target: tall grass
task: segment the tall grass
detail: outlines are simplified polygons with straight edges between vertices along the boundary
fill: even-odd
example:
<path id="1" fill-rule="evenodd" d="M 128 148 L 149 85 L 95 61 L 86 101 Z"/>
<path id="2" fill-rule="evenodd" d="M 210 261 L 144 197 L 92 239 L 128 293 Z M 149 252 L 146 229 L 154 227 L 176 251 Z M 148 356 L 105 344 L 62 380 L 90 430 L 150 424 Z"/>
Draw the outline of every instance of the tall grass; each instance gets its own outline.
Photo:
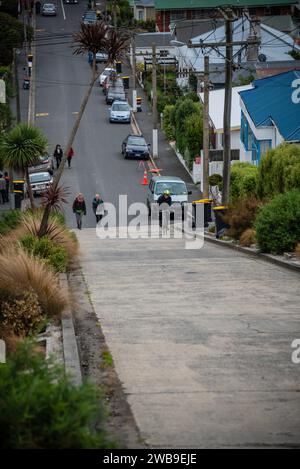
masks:
<path id="1" fill-rule="evenodd" d="M 16 295 L 29 291 L 33 291 L 37 296 L 40 305 L 45 315 L 49 317 L 60 315 L 66 306 L 67 302 L 65 294 L 60 289 L 57 276 L 45 265 L 24 252 L 23 250 L 12 245 L 8 250 L 6 244 L 6 251 L 0 253 L 0 290 L 7 294 Z"/>

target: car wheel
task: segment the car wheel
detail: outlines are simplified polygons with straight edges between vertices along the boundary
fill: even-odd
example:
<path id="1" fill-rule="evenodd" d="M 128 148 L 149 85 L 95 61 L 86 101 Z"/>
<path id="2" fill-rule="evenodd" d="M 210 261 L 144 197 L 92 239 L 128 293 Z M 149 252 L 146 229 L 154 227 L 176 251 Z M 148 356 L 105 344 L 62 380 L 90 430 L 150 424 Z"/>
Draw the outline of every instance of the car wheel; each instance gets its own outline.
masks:
<path id="1" fill-rule="evenodd" d="M 128 159 L 128 156 L 126 152 L 124 155 L 124 159 Z"/>

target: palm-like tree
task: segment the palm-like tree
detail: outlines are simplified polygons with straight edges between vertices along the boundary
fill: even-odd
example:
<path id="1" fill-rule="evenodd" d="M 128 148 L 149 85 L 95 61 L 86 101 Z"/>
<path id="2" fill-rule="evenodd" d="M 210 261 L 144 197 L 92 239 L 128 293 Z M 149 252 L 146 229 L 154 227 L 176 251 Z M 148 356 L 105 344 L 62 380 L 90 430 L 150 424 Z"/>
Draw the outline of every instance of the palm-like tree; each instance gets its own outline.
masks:
<path id="1" fill-rule="evenodd" d="M 18 172 L 22 172 L 25 176 L 27 184 L 27 188 L 32 208 L 35 208 L 34 200 L 29 179 L 28 167 L 37 163 L 38 157 L 42 155 L 46 152 L 48 143 L 46 138 L 38 128 L 24 123 L 19 124 L 6 134 L 4 134 L 0 142 L 0 152 L 4 165 Z"/>
<path id="2" fill-rule="evenodd" d="M 119 33 L 111 29 L 103 22 L 98 22 L 93 24 L 81 24 L 79 32 L 73 35 L 74 46 L 74 55 L 91 53 L 93 58 L 92 63 L 92 74 L 90 82 L 82 101 L 79 111 L 77 115 L 67 143 L 65 152 L 54 179 L 53 186 L 55 190 L 58 185 L 64 168 L 68 153 L 73 144 L 77 132 L 83 115 L 94 85 L 99 76 L 103 70 L 97 70 L 96 65 L 96 52 L 105 52 L 108 56 L 107 64 L 102 67 L 113 65 L 115 61 L 123 59 L 125 55 L 128 45 L 128 41 L 129 35 L 125 32 Z M 43 236 L 46 229 L 51 209 L 49 205 L 45 206 L 39 237 Z"/>

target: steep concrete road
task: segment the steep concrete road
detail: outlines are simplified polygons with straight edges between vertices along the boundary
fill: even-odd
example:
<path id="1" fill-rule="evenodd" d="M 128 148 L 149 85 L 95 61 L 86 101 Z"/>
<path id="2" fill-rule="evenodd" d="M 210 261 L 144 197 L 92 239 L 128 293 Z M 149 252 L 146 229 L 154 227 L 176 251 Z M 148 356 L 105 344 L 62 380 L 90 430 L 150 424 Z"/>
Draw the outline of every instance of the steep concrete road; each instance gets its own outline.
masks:
<path id="1" fill-rule="evenodd" d="M 82 255 L 82 267 L 93 303 L 141 434 L 149 445 L 156 448 L 245 447 L 285 447 L 300 446 L 300 365 L 291 363 L 292 341 L 300 336 L 299 295 L 299 276 L 295 273 L 224 248 L 206 243 L 202 250 L 186 250 L 182 240 L 99 240 L 92 228 L 78 233 Z"/>

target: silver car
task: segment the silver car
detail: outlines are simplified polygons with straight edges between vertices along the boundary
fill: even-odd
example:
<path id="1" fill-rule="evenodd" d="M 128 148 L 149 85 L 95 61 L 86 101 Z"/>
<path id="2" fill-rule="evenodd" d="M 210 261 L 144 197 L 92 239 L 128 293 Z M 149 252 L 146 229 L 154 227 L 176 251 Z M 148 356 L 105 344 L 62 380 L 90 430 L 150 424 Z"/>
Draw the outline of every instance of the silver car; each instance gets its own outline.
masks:
<path id="1" fill-rule="evenodd" d="M 186 183 L 181 179 L 177 177 L 161 176 L 155 176 L 151 178 L 149 183 L 147 195 L 147 204 L 149 215 L 151 214 L 151 205 L 157 202 L 158 198 L 163 194 L 165 190 L 169 190 L 172 199 L 172 203 L 179 203 L 182 205 L 188 202 L 188 196 L 192 192 L 187 190 Z"/>
<path id="2" fill-rule="evenodd" d="M 131 108 L 127 102 L 115 100 L 112 105 L 109 109 L 109 119 L 110 123 L 117 122 L 131 123 Z"/>
<path id="3" fill-rule="evenodd" d="M 41 13 L 42 13 L 43 16 L 56 16 L 57 14 L 56 6 L 52 3 L 46 3 L 44 4 L 43 4 Z"/>
<path id="4" fill-rule="evenodd" d="M 52 185 L 53 181 L 53 177 L 48 173 L 50 172 L 36 172 L 38 173 L 33 173 L 29 174 L 29 179 L 32 191 L 34 196 L 35 196 L 39 195 L 43 193 Z"/>

